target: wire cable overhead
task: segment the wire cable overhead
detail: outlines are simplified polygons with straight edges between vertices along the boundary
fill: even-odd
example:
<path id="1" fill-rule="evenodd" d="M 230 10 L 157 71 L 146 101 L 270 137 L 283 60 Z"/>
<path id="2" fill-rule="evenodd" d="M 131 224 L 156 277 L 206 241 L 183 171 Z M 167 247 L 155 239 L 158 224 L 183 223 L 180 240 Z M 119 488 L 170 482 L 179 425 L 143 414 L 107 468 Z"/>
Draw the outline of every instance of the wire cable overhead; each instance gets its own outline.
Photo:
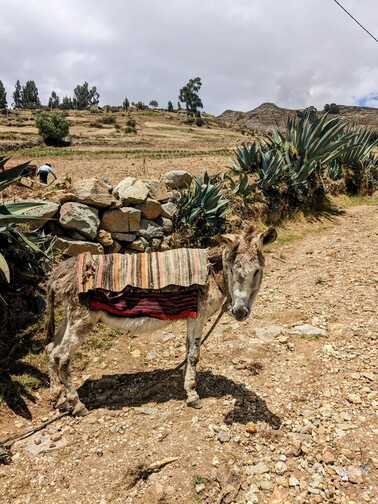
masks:
<path id="1" fill-rule="evenodd" d="M 354 21 L 376 42 L 378 42 L 378 39 L 365 27 L 343 6 L 338 0 L 333 0 L 350 18 Z"/>

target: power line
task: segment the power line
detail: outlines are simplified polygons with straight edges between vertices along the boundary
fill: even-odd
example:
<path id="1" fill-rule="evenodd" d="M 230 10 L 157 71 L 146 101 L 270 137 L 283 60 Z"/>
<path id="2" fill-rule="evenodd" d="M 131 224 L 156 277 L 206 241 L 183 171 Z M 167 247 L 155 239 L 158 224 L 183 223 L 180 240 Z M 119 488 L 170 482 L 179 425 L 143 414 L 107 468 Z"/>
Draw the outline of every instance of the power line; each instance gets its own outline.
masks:
<path id="1" fill-rule="evenodd" d="M 353 20 L 376 42 L 378 42 L 378 39 L 366 28 L 344 7 L 338 0 L 334 0 L 334 1 L 349 17 Z"/>

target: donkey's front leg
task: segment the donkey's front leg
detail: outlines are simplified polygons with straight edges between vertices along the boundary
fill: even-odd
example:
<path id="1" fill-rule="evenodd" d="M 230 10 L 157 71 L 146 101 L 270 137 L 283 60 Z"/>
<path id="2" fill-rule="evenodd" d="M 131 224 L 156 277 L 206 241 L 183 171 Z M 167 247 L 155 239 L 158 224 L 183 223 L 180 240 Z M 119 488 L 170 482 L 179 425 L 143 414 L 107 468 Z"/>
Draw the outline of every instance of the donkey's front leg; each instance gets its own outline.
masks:
<path id="1" fill-rule="evenodd" d="M 186 364 L 184 380 L 184 387 L 187 394 L 187 405 L 196 408 L 200 408 L 201 406 L 199 397 L 196 391 L 196 368 L 199 358 L 203 327 L 204 325 L 204 309 L 199 315 L 197 319 L 188 319 L 187 324 L 187 349 Z"/>

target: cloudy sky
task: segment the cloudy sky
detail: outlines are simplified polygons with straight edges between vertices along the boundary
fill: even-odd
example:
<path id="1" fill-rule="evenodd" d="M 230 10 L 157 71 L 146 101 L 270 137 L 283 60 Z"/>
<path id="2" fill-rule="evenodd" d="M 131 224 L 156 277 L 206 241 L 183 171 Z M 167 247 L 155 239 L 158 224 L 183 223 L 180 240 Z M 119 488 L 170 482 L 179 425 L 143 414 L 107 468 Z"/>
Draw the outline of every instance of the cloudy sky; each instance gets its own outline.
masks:
<path id="1" fill-rule="evenodd" d="M 170 98 L 176 103 L 179 88 L 190 78 L 199 75 L 204 80 L 201 94 L 207 111 L 217 114 L 227 109 L 249 110 L 266 101 L 272 101 L 282 106 L 297 107 L 312 105 L 321 107 L 326 103 L 378 105 L 378 45 L 343 13 L 332 0 L 48 0 L 0 0 L 0 40 L 1 54 L 0 77 L 7 89 L 9 103 L 16 79 L 36 81 L 42 100 L 46 101 L 53 88 L 59 95 L 71 94 L 76 84 L 85 80 L 99 89 L 102 104 L 120 104 L 126 95 L 131 101 L 156 99 L 164 106 Z M 341 0 L 345 6 L 378 37 L 378 0 Z"/>

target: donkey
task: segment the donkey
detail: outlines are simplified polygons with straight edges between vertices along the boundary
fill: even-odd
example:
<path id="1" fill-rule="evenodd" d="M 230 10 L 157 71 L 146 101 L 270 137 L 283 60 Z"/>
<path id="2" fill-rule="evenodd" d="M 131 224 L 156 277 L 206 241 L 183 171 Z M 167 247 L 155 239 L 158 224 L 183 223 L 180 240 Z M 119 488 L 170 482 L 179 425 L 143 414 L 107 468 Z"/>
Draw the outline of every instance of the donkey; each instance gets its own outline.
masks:
<path id="1" fill-rule="evenodd" d="M 87 409 L 81 402 L 72 381 L 70 370 L 70 362 L 77 348 L 84 340 L 87 333 L 99 322 L 130 334 L 151 333 L 168 325 L 173 322 L 149 317 L 132 318 L 115 316 L 103 311 L 92 311 L 80 300 L 77 291 L 75 273 L 75 258 L 71 258 L 59 264 L 52 273 L 48 284 L 47 333 L 48 346 L 51 399 L 55 403 L 55 407 L 65 407 L 74 415 L 87 415 Z M 191 318 L 187 319 L 187 342 L 186 363 L 184 373 L 184 386 L 187 396 L 186 405 L 197 408 L 201 407 L 199 397 L 196 391 L 196 366 L 198 362 L 204 324 L 208 318 L 227 303 L 227 310 L 237 321 L 244 321 L 249 315 L 261 285 L 265 262 L 263 254 L 263 246 L 276 240 L 277 234 L 273 227 L 260 234 L 251 225 L 243 235 L 227 234 L 221 236 L 222 250 L 215 261 L 209 261 L 214 264 L 207 288 L 203 289 L 199 297 L 198 315 L 196 319 Z M 62 301 L 64 308 L 62 320 L 55 333 L 55 323 L 54 308 L 55 300 Z"/>

